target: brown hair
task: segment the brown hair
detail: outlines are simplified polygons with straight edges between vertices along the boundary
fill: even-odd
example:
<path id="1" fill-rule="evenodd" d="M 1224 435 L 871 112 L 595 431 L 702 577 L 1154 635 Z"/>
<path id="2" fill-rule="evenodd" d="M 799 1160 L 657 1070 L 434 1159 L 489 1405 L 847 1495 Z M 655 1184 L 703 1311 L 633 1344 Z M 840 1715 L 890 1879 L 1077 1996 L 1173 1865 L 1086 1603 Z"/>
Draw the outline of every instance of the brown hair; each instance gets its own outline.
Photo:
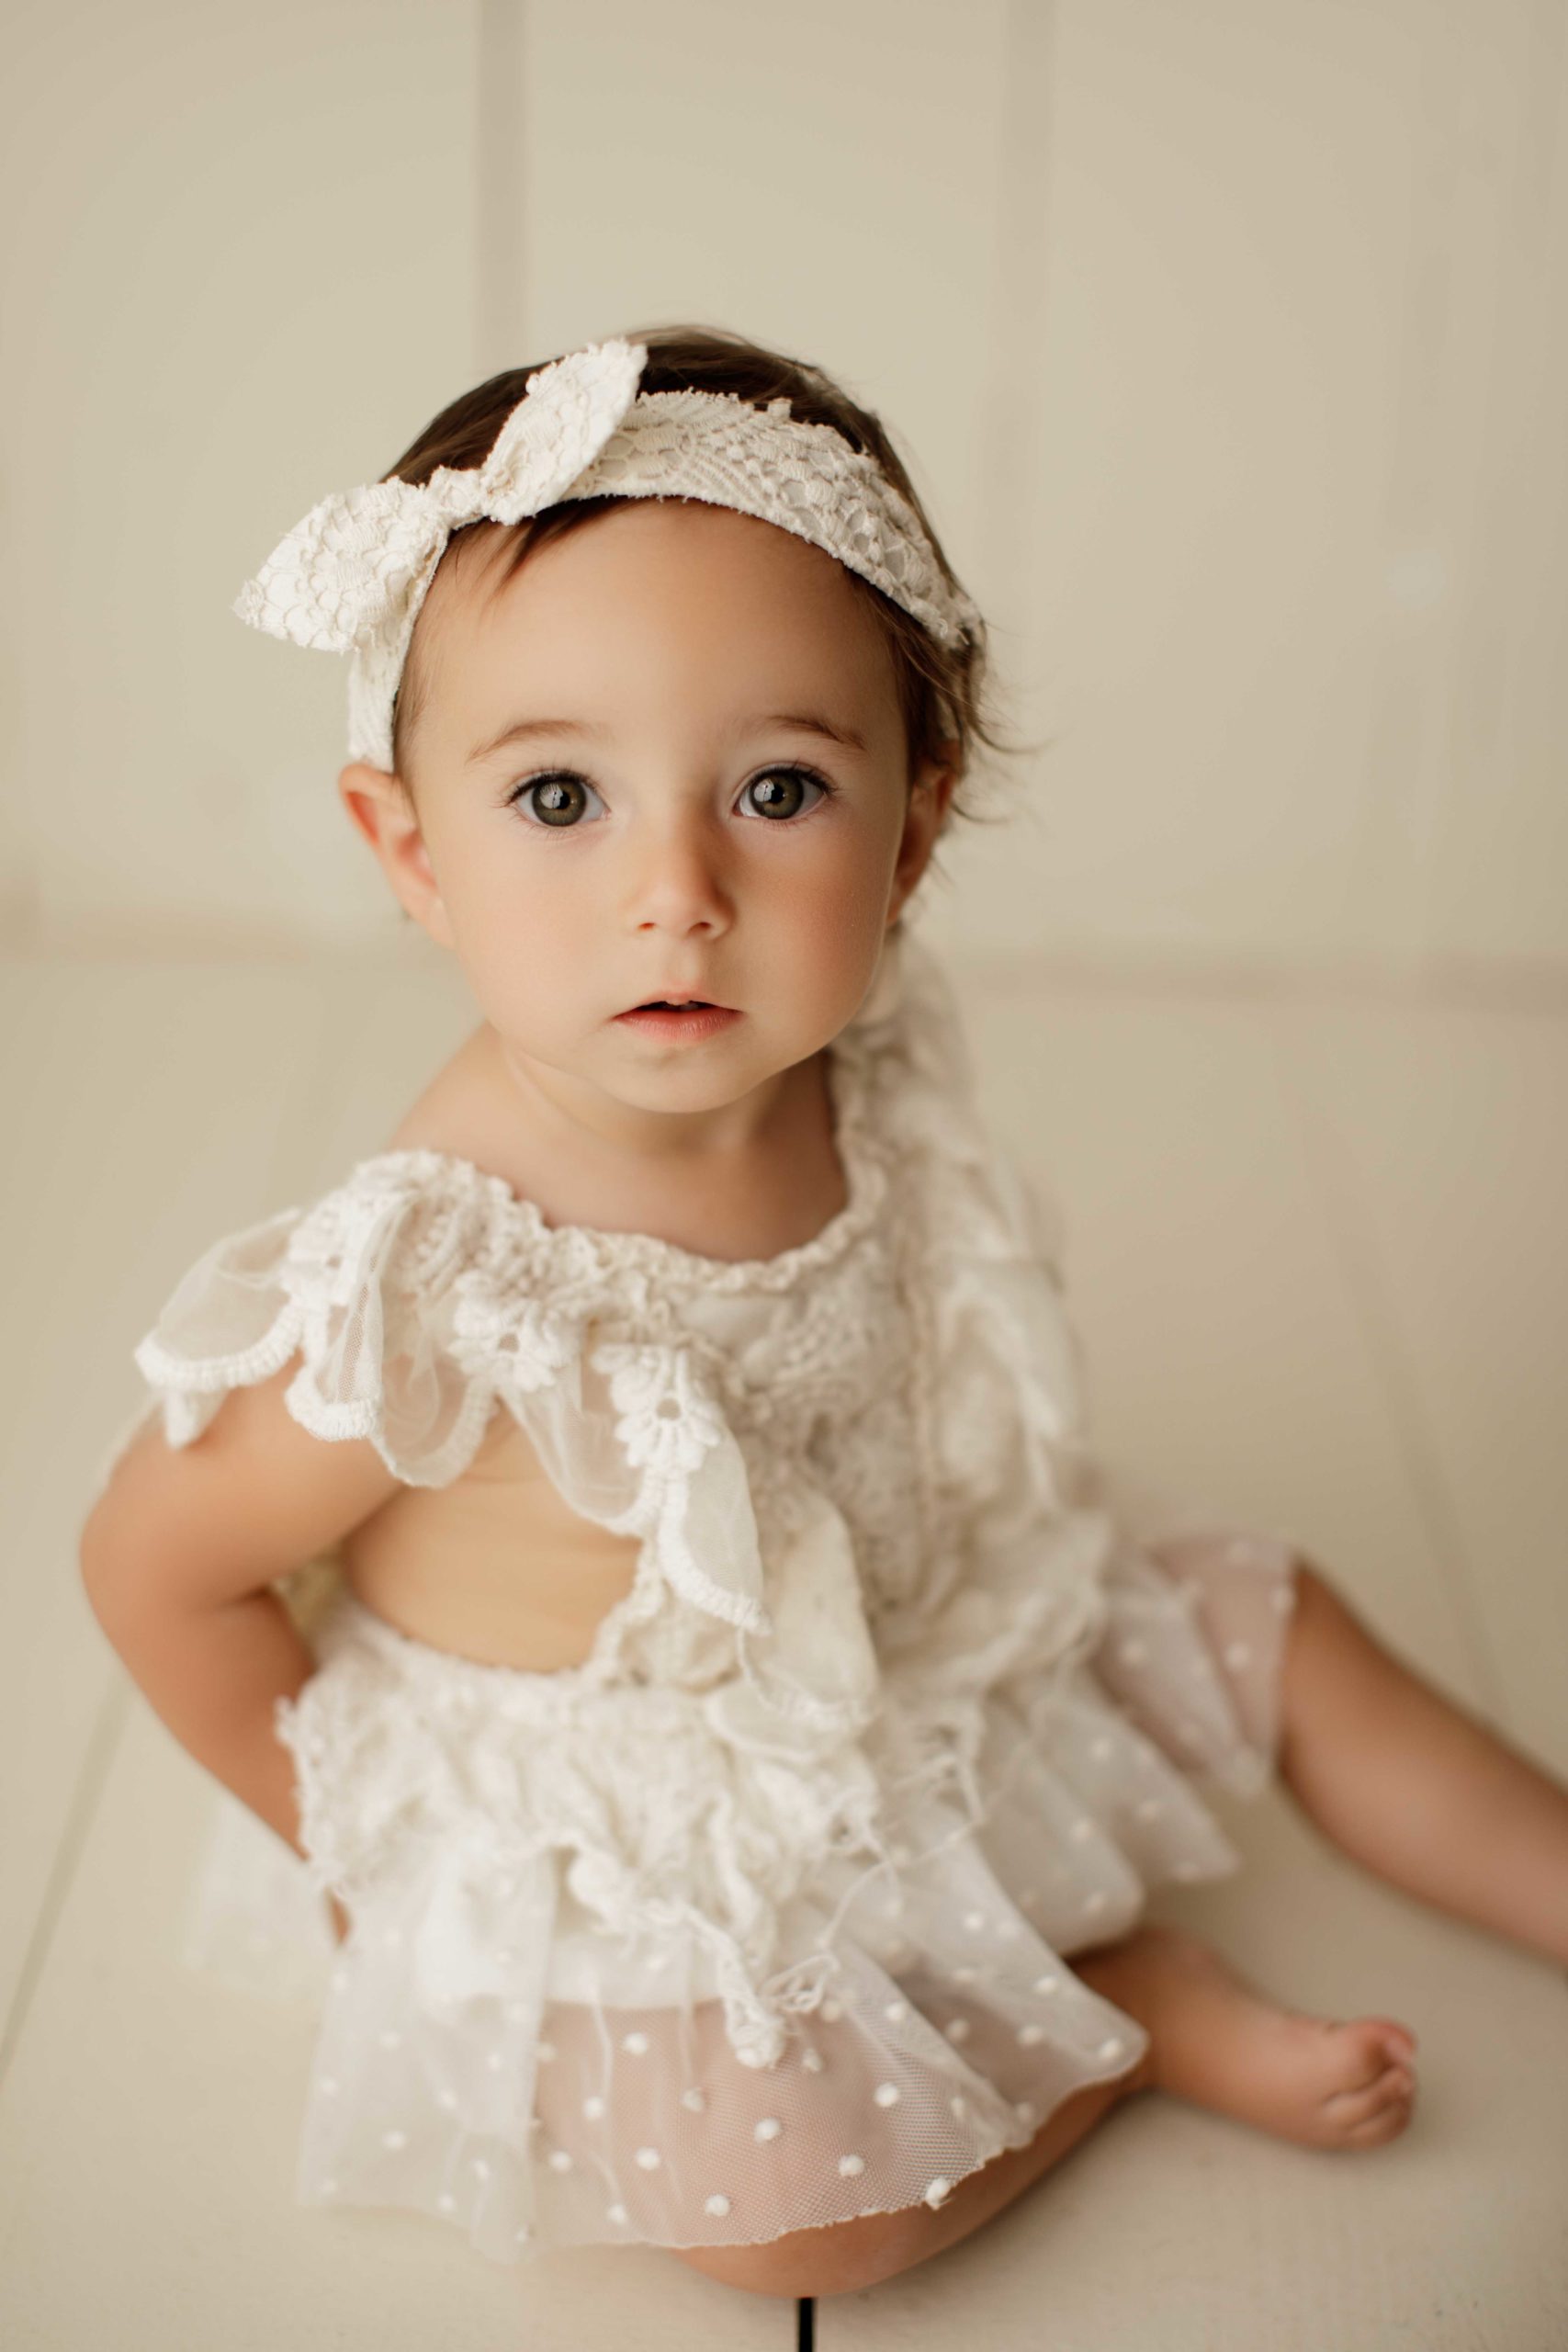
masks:
<path id="1" fill-rule="evenodd" d="M 759 407 L 787 394 L 795 419 L 831 427 L 856 451 L 870 454 L 918 514 L 945 579 L 958 584 L 902 462 L 880 418 L 853 401 L 824 372 L 726 330 L 680 324 L 628 330 L 627 338 L 648 347 L 637 389 L 651 392 L 691 390 L 733 394 Z M 991 718 L 987 630 L 982 620 L 957 647 L 946 648 L 908 612 L 861 574 L 845 566 L 845 576 L 883 632 L 891 656 L 907 743 L 908 780 L 925 761 L 941 759 L 941 744 L 956 739 L 960 778 L 969 771 L 976 742 L 1003 756 L 1037 747 L 1003 742 Z M 435 417 L 382 478 L 423 484 L 439 466 L 466 470 L 482 465 L 504 423 L 542 363 L 502 371 L 457 399 Z M 513 526 L 475 523 L 455 533 L 443 557 L 470 535 L 505 532 L 513 541 L 493 583 L 499 590 L 530 554 L 627 500 L 610 494 L 559 503 Z M 412 804 L 404 758 L 427 691 L 420 650 L 421 609 L 393 705 L 393 766 Z M 954 795 L 948 813 L 975 821 L 986 820 Z"/>

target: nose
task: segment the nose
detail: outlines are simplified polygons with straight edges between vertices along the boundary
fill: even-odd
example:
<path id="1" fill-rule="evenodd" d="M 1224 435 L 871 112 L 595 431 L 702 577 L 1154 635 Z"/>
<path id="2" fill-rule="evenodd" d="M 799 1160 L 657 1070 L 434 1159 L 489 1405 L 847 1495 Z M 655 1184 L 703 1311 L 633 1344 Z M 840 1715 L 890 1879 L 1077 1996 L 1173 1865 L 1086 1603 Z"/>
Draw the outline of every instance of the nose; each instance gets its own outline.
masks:
<path id="1" fill-rule="evenodd" d="M 699 929 L 716 933 L 728 928 L 731 911 L 730 888 L 726 874 L 722 831 L 704 811 L 676 811 L 638 829 L 641 836 L 628 851 L 627 910 L 632 928 L 651 927 L 682 935 Z"/>

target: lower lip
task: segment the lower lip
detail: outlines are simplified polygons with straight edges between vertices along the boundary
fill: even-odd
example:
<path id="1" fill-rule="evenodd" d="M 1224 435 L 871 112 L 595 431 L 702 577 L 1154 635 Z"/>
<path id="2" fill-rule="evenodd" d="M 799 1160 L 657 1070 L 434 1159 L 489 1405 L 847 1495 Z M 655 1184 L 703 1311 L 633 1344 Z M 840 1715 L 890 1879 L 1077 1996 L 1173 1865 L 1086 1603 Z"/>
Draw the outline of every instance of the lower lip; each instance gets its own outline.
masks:
<path id="1" fill-rule="evenodd" d="M 671 1043 L 698 1042 L 716 1035 L 741 1017 L 735 1010 L 714 1006 L 675 1010 L 634 1010 L 616 1016 L 618 1023 Z"/>

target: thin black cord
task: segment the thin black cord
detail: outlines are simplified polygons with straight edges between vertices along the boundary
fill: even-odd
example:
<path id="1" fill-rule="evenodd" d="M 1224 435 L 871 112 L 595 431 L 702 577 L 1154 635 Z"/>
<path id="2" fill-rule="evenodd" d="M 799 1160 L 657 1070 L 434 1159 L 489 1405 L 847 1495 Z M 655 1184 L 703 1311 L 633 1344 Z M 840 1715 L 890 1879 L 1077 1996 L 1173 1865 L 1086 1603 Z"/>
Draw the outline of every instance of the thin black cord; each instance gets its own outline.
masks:
<path id="1" fill-rule="evenodd" d="M 798 2298 L 797 2302 L 798 2328 L 797 2338 L 797 2352 L 813 2352 L 815 2339 L 814 2298 Z"/>

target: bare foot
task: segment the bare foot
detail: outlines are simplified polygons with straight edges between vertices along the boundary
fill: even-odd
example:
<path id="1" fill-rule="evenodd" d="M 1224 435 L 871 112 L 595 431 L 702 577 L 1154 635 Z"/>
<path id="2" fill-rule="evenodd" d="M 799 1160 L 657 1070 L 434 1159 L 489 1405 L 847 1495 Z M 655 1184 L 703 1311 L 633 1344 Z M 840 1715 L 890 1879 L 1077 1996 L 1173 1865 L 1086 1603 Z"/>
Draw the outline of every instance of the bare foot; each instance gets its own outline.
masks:
<path id="1" fill-rule="evenodd" d="M 1072 1965 L 1087 1983 L 1141 2023 L 1151 2036 L 1145 2079 L 1150 2085 L 1305 2145 L 1349 2149 L 1377 2146 L 1397 2136 L 1408 2123 L 1414 2092 L 1415 2034 L 1386 2016 L 1336 2022 L 1285 2009 L 1247 1984 L 1214 1951 L 1182 1930 L 1147 1922 L 1120 1944 L 1072 1956 Z"/>

